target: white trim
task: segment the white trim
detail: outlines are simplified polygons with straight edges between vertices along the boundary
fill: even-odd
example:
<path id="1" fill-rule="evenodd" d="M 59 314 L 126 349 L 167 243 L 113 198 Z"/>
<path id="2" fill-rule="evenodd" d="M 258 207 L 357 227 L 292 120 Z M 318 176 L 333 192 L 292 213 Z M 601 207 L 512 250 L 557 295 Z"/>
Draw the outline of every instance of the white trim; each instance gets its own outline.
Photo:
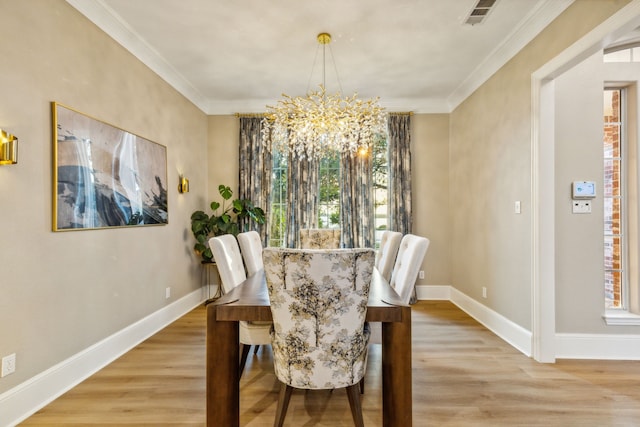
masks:
<path id="1" fill-rule="evenodd" d="M 416 288 L 416 295 L 419 300 L 451 300 L 451 286 L 440 286 L 418 285 Z"/>
<path id="2" fill-rule="evenodd" d="M 532 100 L 531 191 L 532 220 L 531 224 L 532 256 L 531 265 L 532 273 L 531 282 L 532 326 L 532 355 L 536 361 L 552 364 L 555 360 L 554 336 L 555 332 L 555 175 L 553 167 L 545 169 L 542 165 L 555 165 L 554 137 L 555 127 L 555 81 L 544 81 L 532 76 Z"/>
<path id="3" fill-rule="evenodd" d="M 556 335 L 556 346 L 557 350 L 556 357 L 562 359 L 588 359 L 611 360 L 640 360 L 640 335 L 623 335 L 619 334 L 615 335 L 611 334 L 606 335 L 596 334 L 568 334 L 560 333 Z"/>
<path id="4" fill-rule="evenodd" d="M 606 334 L 571 334 L 554 332 L 552 336 L 554 353 L 554 359 L 589 359 L 614 360 L 640 360 L 640 335 Z M 448 300 L 502 339 L 527 356 L 531 356 L 532 333 L 450 286 L 417 286 L 416 291 L 420 300 Z"/>
<path id="5" fill-rule="evenodd" d="M 618 310 L 608 310 L 602 317 L 607 325 L 616 326 L 627 326 L 640 325 L 640 315 L 628 311 Z"/>
<path id="6" fill-rule="evenodd" d="M 141 61 L 206 114 L 230 114 L 234 111 L 263 111 L 265 106 L 274 100 L 250 100 L 239 102 L 222 102 L 205 97 L 190 81 L 181 74 L 156 50 L 147 43 L 102 0 L 65 0 L 72 6 Z M 505 64 L 575 0 L 539 0 L 538 4 L 520 24 L 487 57 L 447 98 L 399 99 L 386 101 L 385 107 L 389 110 L 413 111 L 417 113 L 449 113 Z"/>
<path id="7" fill-rule="evenodd" d="M 131 349 L 185 314 L 203 302 L 203 293 L 201 288 L 165 307 L 130 325 L 125 328 L 48 369 L 0 395 L 0 426 L 14 426 L 21 422 L 41 408 L 45 406 Z"/>
<path id="8" fill-rule="evenodd" d="M 509 344 L 526 355 L 531 357 L 531 332 L 475 300 L 451 286 L 416 286 L 416 293 L 419 300 L 447 300 L 459 307 L 459 308 Z"/>
<path id="9" fill-rule="evenodd" d="M 480 303 L 454 288 L 451 288 L 452 302 L 488 329 L 518 350 L 527 356 L 531 356 L 531 332 L 505 317 Z"/>

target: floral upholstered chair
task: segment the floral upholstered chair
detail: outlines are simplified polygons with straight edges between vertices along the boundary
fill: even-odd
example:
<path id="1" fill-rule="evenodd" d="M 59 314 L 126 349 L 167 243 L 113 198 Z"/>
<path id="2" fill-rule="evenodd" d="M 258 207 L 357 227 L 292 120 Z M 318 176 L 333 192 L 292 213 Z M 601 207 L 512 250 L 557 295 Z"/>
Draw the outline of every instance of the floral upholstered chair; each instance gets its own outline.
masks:
<path id="1" fill-rule="evenodd" d="M 336 249 L 332 250 L 265 248 L 263 254 L 266 279 L 274 325 L 271 335 L 275 374 L 282 384 L 276 416 L 275 426 L 282 426 L 293 388 L 310 389 L 325 389 L 346 388 L 354 421 L 357 426 L 364 426 L 358 385 L 365 372 L 369 332 L 364 327 L 370 284 L 375 258 L 374 249 Z"/>
<path id="2" fill-rule="evenodd" d="M 341 233 L 339 229 L 300 229 L 299 233 L 300 243 L 300 247 L 304 249 L 335 249 L 340 248 Z"/>

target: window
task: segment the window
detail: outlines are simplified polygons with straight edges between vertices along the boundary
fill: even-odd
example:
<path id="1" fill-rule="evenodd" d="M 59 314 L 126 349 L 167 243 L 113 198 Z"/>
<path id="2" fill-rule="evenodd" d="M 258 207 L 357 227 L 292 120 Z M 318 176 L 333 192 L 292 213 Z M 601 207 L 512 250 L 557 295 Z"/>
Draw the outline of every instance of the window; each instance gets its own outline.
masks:
<path id="1" fill-rule="evenodd" d="M 337 153 L 325 158 L 320 161 L 319 170 L 318 228 L 340 228 L 340 158 Z"/>
<path id="2" fill-rule="evenodd" d="M 341 221 L 340 214 L 340 193 L 341 173 L 340 156 L 337 154 L 321 159 L 319 167 L 318 210 L 318 228 L 340 228 Z M 269 223 L 270 229 L 269 245 L 275 247 L 285 246 L 287 211 L 287 157 L 274 151 L 273 156 L 272 185 Z M 375 246 L 378 247 L 382 231 L 388 228 L 388 149 L 386 137 L 381 136 L 376 139 L 373 150 L 373 173 L 372 180 L 374 187 L 375 237 Z"/>
<path id="3" fill-rule="evenodd" d="M 640 325 L 640 175 L 639 171 L 640 159 L 638 143 L 638 101 L 637 78 L 631 76 L 628 81 L 607 84 L 604 91 L 604 121 L 603 146 L 604 168 L 603 196 L 604 206 L 604 263 L 605 275 L 604 292 L 605 312 L 604 319 L 608 325 Z M 604 63 L 628 62 L 624 69 L 634 76 L 640 71 L 640 43 L 630 43 L 625 46 L 606 50 L 604 56 Z M 611 64 L 605 67 L 616 66 Z M 616 71 L 622 70 L 619 66 Z"/>
<path id="4" fill-rule="evenodd" d="M 272 178 L 272 187 L 268 223 L 270 224 L 269 246 L 276 247 L 284 246 L 286 231 L 287 199 L 287 157 L 275 151 L 272 156 L 273 161 Z"/>
<path id="5" fill-rule="evenodd" d="M 616 309 L 625 308 L 623 303 L 626 292 L 626 275 L 625 271 L 626 263 L 624 255 L 626 243 L 624 233 L 625 180 L 623 179 L 622 128 L 622 99 L 623 89 L 604 89 L 604 129 L 603 146 L 604 168 L 604 189 L 603 193 L 604 203 L 604 257 L 605 279 L 605 308 L 610 309 Z"/>

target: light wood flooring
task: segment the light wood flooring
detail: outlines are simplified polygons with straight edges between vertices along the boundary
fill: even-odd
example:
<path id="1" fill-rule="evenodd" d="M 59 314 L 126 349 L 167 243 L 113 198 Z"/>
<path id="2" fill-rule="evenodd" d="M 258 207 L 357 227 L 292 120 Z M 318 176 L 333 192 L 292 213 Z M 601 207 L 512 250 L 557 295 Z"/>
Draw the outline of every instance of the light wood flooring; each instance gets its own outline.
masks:
<path id="1" fill-rule="evenodd" d="M 640 426 L 640 362 L 559 360 L 556 364 L 540 364 L 516 351 L 449 302 L 420 301 L 413 309 L 413 426 Z M 107 426 L 111 425 L 154 426 L 205 426 L 205 309 L 199 307 L 172 324 L 26 420 L 22 426 Z M 266 346 L 250 358 L 241 381 L 241 426 L 272 426 L 279 388 L 273 372 L 270 347 Z M 285 422 L 286 426 L 353 426 L 345 391 L 338 390 L 333 393 L 294 391 Z M 374 344 L 370 354 L 363 405 L 365 425 L 381 426 L 381 406 L 380 347 Z"/>

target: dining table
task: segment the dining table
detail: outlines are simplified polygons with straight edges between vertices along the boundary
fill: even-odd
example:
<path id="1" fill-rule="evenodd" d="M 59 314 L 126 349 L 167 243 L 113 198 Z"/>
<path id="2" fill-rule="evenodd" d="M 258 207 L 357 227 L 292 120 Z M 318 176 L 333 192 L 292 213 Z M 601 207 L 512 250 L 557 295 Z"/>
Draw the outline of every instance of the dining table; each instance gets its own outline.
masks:
<path id="1" fill-rule="evenodd" d="M 206 419 L 208 427 L 220 426 L 235 427 L 240 423 L 239 321 L 272 321 L 272 317 L 264 270 L 259 271 L 221 297 L 207 302 L 206 367 Z M 382 322 L 382 426 L 387 427 L 410 427 L 412 423 L 411 313 L 410 306 L 403 304 L 396 292 L 375 268 L 371 282 L 366 318 L 367 322 Z"/>

